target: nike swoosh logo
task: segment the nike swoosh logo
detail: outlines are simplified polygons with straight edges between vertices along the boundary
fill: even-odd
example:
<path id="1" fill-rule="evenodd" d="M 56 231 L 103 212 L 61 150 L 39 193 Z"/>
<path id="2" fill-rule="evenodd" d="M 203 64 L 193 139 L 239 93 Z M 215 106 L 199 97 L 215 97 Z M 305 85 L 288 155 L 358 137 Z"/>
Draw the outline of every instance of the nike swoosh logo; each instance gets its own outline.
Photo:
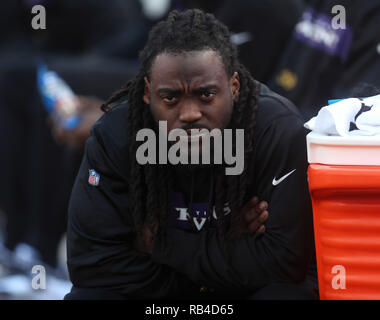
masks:
<path id="1" fill-rule="evenodd" d="M 283 181 L 290 175 L 295 171 L 297 170 L 295 169 L 293 170 L 280 178 L 277 181 L 275 177 L 272 182 L 273 186 L 277 186 L 279 184 Z"/>

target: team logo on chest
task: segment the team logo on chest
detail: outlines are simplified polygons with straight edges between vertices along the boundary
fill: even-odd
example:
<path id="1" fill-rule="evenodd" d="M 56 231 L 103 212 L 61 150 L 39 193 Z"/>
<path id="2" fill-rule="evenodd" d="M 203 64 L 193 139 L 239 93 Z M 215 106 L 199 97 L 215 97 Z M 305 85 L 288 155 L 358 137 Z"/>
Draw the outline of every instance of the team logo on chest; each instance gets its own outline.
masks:
<path id="1" fill-rule="evenodd" d="M 189 212 L 187 207 L 174 207 L 176 219 L 177 222 L 185 222 L 187 226 L 189 222 L 192 222 L 198 231 L 202 229 L 206 222 L 211 219 L 211 225 L 215 226 L 215 223 L 218 218 L 217 218 L 214 206 L 212 209 L 212 213 L 209 217 L 207 210 L 194 210 L 192 216 Z M 224 211 L 224 215 L 228 215 L 231 211 L 228 205 L 229 204 L 225 204 Z M 199 205 L 206 205 L 206 203 L 202 204 L 198 204 Z M 194 204 L 196 206 L 198 205 Z"/>
<path id="2" fill-rule="evenodd" d="M 181 221 L 191 221 L 191 219 L 198 230 L 199 231 L 201 230 L 207 219 L 207 211 L 203 211 L 195 210 L 194 215 L 195 216 L 191 217 L 188 211 L 188 208 L 175 208 L 175 209 L 178 213 L 178 217 L 177 219 Z"/>
<path id="3" fill-rule="evenodd" d="M 100 177 L 100 176 L 95 170 L 91 169 L 90 168 L 89 173 L 88 183 L 93 186 L 97 186 L 99 185 Z"/>
<path id="4" fill-rule="evenodd" d="M 171 225 L 180 229 L 192 231 L 201 231 L 201 230 L 209 227 L 214 228 L 217 226 L 217 217 L 214 206 L 210 207 L 209 202 L 193 202 L 190 209 L 188 204 L 185 200 L 185 198 L 183 194 L 179 192 L 173 192 L 172 197 L 172 206 Z M 224 215 L 227 216 L 231 213 L 228 203 L 225 203 L 224 208 Z"/>

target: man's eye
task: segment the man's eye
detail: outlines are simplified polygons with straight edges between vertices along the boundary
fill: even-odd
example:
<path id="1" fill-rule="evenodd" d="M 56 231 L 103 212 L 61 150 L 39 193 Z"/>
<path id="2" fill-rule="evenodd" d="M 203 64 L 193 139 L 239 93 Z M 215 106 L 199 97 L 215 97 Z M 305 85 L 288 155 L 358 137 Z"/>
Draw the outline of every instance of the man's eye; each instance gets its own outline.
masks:
<path id="1" fill-rule="evenodd" d="M 178 99 L 174 96 L 166 96 L 162 98 L 166 103 L 175 103 L 177 100 Z"/>
<path id="2" fill-rule="evenodd" d="M 202 98 L 208 100 L 210 100 L 213 96 L 214 98 L 215 93 L 208 91 L 204 91 L 206 92 L 202 92 L 201 97 Z"/>

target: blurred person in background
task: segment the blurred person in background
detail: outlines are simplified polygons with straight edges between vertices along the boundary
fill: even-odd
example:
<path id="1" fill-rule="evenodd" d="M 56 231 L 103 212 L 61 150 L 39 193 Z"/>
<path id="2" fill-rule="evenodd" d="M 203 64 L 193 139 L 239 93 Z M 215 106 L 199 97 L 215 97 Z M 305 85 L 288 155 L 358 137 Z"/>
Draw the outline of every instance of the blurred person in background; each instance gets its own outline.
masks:
<path id="1" fill-rule="evenodd" d="M 2 10 L 7 13 L 0 16 L 0 146 L 3 153 L 0 163 L 4 170 L 0 184 L 0 208 L 5 214 L 5 224 L 0 243 L 0 263 L 7 266 L 9 275 L 21 273 L 30 274 L 33 265 L 42 264 L 47 268 L 48 275 L 55 275 L 61 278 L 67 278 L 65 270 L 58 270 L 57 248 L 65 232 L 67 205 L 72 183 L 78 169 L 83 150 L 83 143 L 88 136 L 90 128 L 101 115 L 99 108 L 105 98 L 116 88 L 120 86 L 131 76 L 138 66 L 136 62 L 139 48 L 138 39 L 131 36 L 131 41 L 124 44 L 125 51 L 130 51 L 128 55 L 118 58 L 111 55 L 112 43 L 107 44 L 108 52 L 101 50 L 108 39 L 129 28 L 130 33 L 139 32 L 143 27 L 131 28 L 131 21 L 143 16 L 142 7 L 138 1 L 78 1 L 48 0 L 42 1 L 24 0 L 4 0 L 2 4 Z M 48 121 L 48 114 L 43 106 L 37 87 L 36 60 L 41 57 L 47 62 L 48 66 L 59 74 L 79 96 L 79 109 L 83 120 L 78 128 L 67 133 Z M 33 30 L 31 26 L 31 7 L 37 4 L 45 5 L 47 18 L 47 28 L 43 30 Z M 141 18 L 141 24 L 148 23 L 146 19 Z M 4 288 L 0 282 L 0 291 Z"/>
<path id="2" fill-rule="evenodd" d="M 376 0 L 355 1 L 343 0 L 338 2 L 330 0 L 309 0 L 302 16 L 295 27 L 291 38 L 276 70 L 269 82 L 269 87 L 293 101 L 299 108 L 306 121 L 316 115 L 321 107 L 327 105 L 329 99 L 349 98 L 354 88 L 363 84 L 376 87 L 380 87 L 380 1 Z M 333 28 L 333 21 L 339 23 L 342 28 Z M 339 11 L 332 12 L 335 5 L 340 5 Z M 342 6 L 346 14 L 342 13 Z"/>
<path id="3" fill-rule="evenodd" d="M 215 15 L 228 26 L 233 33 L 231 38 L 238 46 L 239 52 L 239 56 L 242 62 L 258 80 L 266 83 L 274 73 L 279 58 L 285 49 L 290 38 L 294 27 L 301 15 L 305 6 L 304 0 L 287 0 L 283 1 L 273 0 L 260 1 L 232 0 L 222 1 Z"/>

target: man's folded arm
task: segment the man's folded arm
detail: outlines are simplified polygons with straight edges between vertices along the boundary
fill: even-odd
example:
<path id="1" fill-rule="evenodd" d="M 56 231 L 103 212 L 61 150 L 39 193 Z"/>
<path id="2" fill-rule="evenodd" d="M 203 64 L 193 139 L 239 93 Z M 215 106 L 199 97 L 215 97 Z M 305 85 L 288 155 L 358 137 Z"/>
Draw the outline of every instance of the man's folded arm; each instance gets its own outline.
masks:
<path id="1" fill-rule="evenodd" d="M 196 234 L 172 228 L 165 234 L 159 235 L 155 241 L 152 256 L 155 261 L 165 264 L 190 277 L 193 281 L 222 290 L 245 290 L 250 291 L 272 283 L 297 283 L 304 280 L 313 250 L 313 233 L 311 205 L 308 190 L 306 173 L 307 169 L 305 131 L 299 122 L 292 128 L 292 118 L 285 117 L 280 121 L 287 126 L 282 126 L 279 122 L 276 127 L 269 128 L 259 142 L 258 158 L 255 163 L 258 167 L 255 176 L 261 181 L 259 185 L 259 199 L 269 202 L 269 220 L 265 223 L 266 231 L 261 235 L 250 235 L 234 240 L 223 240 L 216 230 L 210 229 Z M 280 183 L 273 185 L 273 179 L 279 179 L 290 172 L 294 171 Z"/>

